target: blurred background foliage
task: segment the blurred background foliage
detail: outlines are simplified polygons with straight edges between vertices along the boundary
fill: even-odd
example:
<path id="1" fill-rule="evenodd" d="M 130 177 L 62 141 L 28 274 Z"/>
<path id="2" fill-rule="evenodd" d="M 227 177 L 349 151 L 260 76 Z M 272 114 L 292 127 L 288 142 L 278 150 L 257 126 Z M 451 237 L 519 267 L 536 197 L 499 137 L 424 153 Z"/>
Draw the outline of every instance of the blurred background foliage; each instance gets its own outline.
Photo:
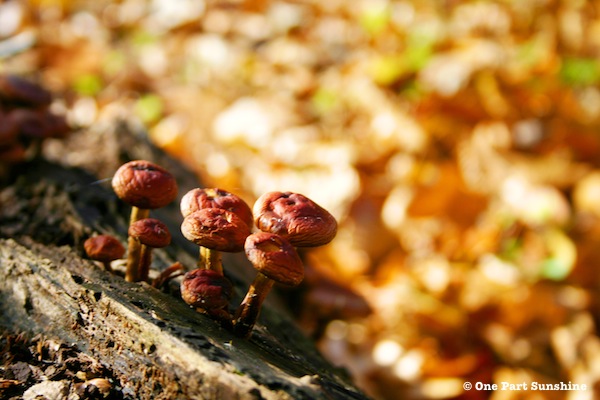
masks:
<path id="1" fill-rule="evenodd" d="M 217 186 L 243 196 L 250 204 L 266 190 L 290 190 L 306 194 L 333 213 L 339 221 L 339 235 L 330 245 L 305 253 L 307 276 L 303 289 L 288 295 L 299 324 L 334 364 L 348 367 L 358 385 L 376 399 L 593 399 L 600 386 L 600 342 L 598 338 L 600 230 L 600 1 L 566 0 L 491 1 L 427 0 L 288 1 L 280 0 L 127 0 L 119 1 L 16 0 L 0 2 L 0 72 L 31 76 L 59 95 L 55 108 L 64 110 L 71 124 L 83 131 L 95 125 L 131 118 L 146 126 L 150 140 L 193 168 L 206 186 Z M 584 392 L 487 392 L 462 390 L 463 382 L 572 382 L 589 386 Z"/>

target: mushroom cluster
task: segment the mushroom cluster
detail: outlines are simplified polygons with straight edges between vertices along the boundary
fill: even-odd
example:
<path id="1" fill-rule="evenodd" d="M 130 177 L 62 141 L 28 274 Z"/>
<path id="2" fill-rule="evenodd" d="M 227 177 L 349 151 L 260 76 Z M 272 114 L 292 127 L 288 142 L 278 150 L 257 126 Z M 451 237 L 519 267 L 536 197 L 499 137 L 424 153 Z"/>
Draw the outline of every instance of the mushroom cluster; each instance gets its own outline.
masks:
<path id="1" fill-rule="evenodd" d="M 125 277 L 127 281 L 135 282 L 147 279 L 148 272 L 145 264 L 146 260 L 142 260 L 142 248 L 148 245 L 141 243 L 155 240 L 148 237 L 152 235 L 157 236 L 156 240 L 163 245 L 154 247 L 164 247 L 170 243 L 171 238 L 167 228 L 164 224 L 158 228 L 155 219 L 152 227 L 141 225 L 137 228 L 132 228 L 138 221 L 148 218 L 150 210 L 163 207 L 175 200 L 178 189 L 175 178 L 165 169 L 153 163 L 143 160 L 135 160 L 122 165 L 116 172 L 112 180 L 112 186 L 114 191 L 121 200 L 132 206 L 130 222 L 128 245 L 128 256 Z M 145 235 L 138 234 L 145 230 L 147 231 Z"/>
<path id="2" fill-rule="evenodd" d="M 149 210 L 163 207 L 176 199 L 178 188 L 175 178 L 165 169 L 151 162 L 143 160 L 135 160 L 124 164 L 118 169 L 112 179 L 112 187 L 117 196 L 132 207 L 128 232 L 128 243 L 125 279 L 131 282 L 148 281 L 152 249 L 168 246 L 171 241 L 171 235 L 166 225 L 162 222 L 154 218 L 149 218 Z M 87 254 L 93 260 L 101 261 L 107 270 L 111 271 L 110 262 L 123 257 L 125 249 L 116 238 L 109 235 L 99 235 L 86 240 L 84 247 Z M 168 270 L 170 274 L 179 269 L 177 265 Z M 164 277 L 158 277 L 159 284 L 164 281 Z"/>
<path id="3" fill-rule="evenodd" d="M 294 247 L 315 247 L 329 243 L 337 234 L 337 222 L 329 212 L 304 195 L 290 192 L 268 192 L 259 197 L 253 207 L 254 222 L 261 231 L 249 236 L 245 243 L 245 253 L 258 273 L 248 292 L 236 312 L 234 319 L 234 332 L 239 336 L 248 337 L 257 319 L 261 304 L 274 282 L 289 286 L 296 286 L 302 281 L 304 274 L 302 263 Z"/>
<path id="4" fill-rule="evenodd" d="M 46 138 L 63 138 L 69 133 L 70 129 L 63 115 L 55 114 L 49 107 L 52 101 L 51 93 L 41 86 L 23 78 L 13 75 L 0 75 L 0 169 L 9 167 L 23 162 L 38 155 L 41 144 Z"/>
<path id="5" fill-rule="evenodd" d="M 181 227 L 183 235 L 189 240 L 200 246 L 199 268 L 187 273 L 181 285 L 182 298 L 190 305 L 200 311 L 216 317 L 232 326 L 235 334 L 242 337 L 249 337 L 258 317 L 262 303 L 275 283 L 287 286 L 296 286 L 302 281 L 304 274 L 303 265 L 295 247 L 311 247 L 323 245 L 331 241 L 337 232 L 337 222 L 330 213 L 304 195 L 288 192 L 269 192 L 259 198 L 252 209 L 238 196 L 217 188 L 192 190 L 182 197 L 181 210 L 184 220 Z M 231 285 L 223 275 L 220 252 L 239 252 L 243 250 L 258 274 L 231 320 L 227 309 L 231 293 Z M 258 228 L 258 232 L 251 233 L 254 224 Z"/>
<path id="6" fill-rule="evenodd" d="M 194 188 L 182 197 L 180 208 L 183 219 L 181 230 L 184 237 L 199 246 L 198 267 L 184 274 L 180 289 L 182 299 L 194 309 L 213 318 L 240 337 L 249 337 L 258 318 L 262 304 L 275 283 L 286 286 L 297 286 L 304 279 L 304 266 L 296 248 L 321 246 L 330 242 L 337 233 L 337 222 L 329 212 L 304 195 L 290 192 L 269 192 L 259 197 L 251 209 L 239 196 L 218 188 Z M 166 225 L 157 219 L 148 217 L 150 210 L 165 206 L 176 198 L 178 189 L 174 177 L 162 167 L 145 160 L 135 160 L 120 166 L 112 179 L 112 187 L 117 196 L 132 207 L 128 232 L 128 249 L 125 280 L 133 282 L 148 280 L 152 249 L 167 246 L 171 243 L 171 235 Z M 229 304 L 233 296 L 233 284 L 224 274 L 221 252 L 243 252 L 258 273 L 236 311 L 230 313 Z M 125 250 L 115 237 L 100 235 L 88 239 L 84 246 L 89 257 L 103 263 L 106 270 L 111 271 L 110 263 L 124 255 Z M 158 287 L 177 274 L 182 274 L 185 268 L 180 262 L 176 262 L 161 273 L 154 283 Z"/>

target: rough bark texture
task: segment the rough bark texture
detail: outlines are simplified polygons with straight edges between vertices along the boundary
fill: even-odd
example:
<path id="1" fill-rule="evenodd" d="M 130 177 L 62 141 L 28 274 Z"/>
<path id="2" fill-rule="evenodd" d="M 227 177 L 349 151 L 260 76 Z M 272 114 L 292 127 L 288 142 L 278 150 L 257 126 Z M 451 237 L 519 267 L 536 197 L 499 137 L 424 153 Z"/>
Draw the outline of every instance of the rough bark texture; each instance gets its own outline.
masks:
<path id="1" fill-rule="evenodd" d="M 109 273 L 98 264 L 83 258 L 82 242 L 93 233 L 111 233 L 125 241 L 128 208 L 118 201 L 107 183 L 97 183 L 97 179 L 106 178 L 107 162 L 115 170 L 118 164 L 129 159 L 142 158 L 157 162 L 169 169 L 179 180 L 180 197 L 190 188 L 198 185 L 193 175 L 128 132 L 108 131 L 105 147 L 130 150 L 120 155 L 98 152 L 93 160 L 97 168 L 90 167 L 90 163 L 36 161 L 20 168 L 18 175 L 0 193 L 0 326 L 10 332 L 41 333 L 73 345 L 110 370 L 124 398 L 205 399 L 366 399 L 364 395 L 353 386 L 343 371 L 333 367 L 322 358 L 312 343 L 295 328 L 290 318 L 277 307 L 275 295 L 266 305 L 250 339 L 237 338 L 206 316 L 192 310 L 178 297 L 177 286 L 173 284 L 168 291 L 160 291 L 142 283 L 128 283 L 120 276 Z M 164 269 L 177 259 L 189 268 L 194 266 L 198 248 L 183 239 L 179 232 L 181 220 L 176 203 L 152 214 L 168 224 L 173 234 L 173 244 L 164 250 L 155 251 L 152 269 Z M 233 307 L 241 300 L 254 274 L 243 258 L 235 256 L 223 257 L 226 273 L 237 287 Z M 46 152 L 51 157 L 66 159 L 74 143 L 88 143 L 83 136 L 90 132 L 79 134 L 65 144 L 56 145 Z M 132 142 L 130 147 L 121 147 L 123 140 Z M 97 158 L 113 159 L 102 164 Z"/>

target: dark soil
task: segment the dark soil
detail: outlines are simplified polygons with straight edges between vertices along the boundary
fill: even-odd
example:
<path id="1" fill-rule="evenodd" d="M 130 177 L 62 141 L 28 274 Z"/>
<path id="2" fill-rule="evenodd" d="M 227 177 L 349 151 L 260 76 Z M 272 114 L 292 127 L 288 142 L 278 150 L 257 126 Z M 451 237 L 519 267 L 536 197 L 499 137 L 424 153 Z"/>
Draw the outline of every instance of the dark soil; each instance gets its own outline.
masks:
<path id="1" fill-rule="evenodd" d="M 23 334 L 17 334 L 0 330 L 0 398 L 10 400 L 15 399 L 107 399 L 120 400 L 135 398 L 122 392 L 111 369 L 71 345 L 48 339 L 39 334 L 33 337 Z"/>

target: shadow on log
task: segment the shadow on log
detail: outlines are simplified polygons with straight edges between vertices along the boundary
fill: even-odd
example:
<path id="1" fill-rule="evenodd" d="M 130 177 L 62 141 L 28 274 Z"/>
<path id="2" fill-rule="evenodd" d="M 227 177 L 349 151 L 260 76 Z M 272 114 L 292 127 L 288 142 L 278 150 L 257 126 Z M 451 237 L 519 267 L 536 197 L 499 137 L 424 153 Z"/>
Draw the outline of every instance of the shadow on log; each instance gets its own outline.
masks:
<path id="1" fill-rule="evenodd" d="M 178 296 L 176 284 L 164 293 L 144 283 L 129 283 L 82 256 L 82 242 L 95 232 L 112 234 L 125 241 L 128 208 L 118 201 L 107 184 L 94 183 L 100 178 L 78 168 L 41 160 L 26 165 L 0 195 L 0 325 L 7 332 L 24 332 L 34 335 L 40 333 L 75 347 L 104 366 L 119 393 L 119 398 L 161 399 L 366 399 L 365 395 L 353 386 L 344 371 L 332 366 L 319 354 L 314 345 L 296 329 L 291 319 L 277 308 L 276 301 L 268 302 L 250 339 L 237 338 L 212 320 L 188 307 Z M 153 268 L 161 270 L 176 260 L 193 269 L 198 249 L 178 235 L 181 220 L 176 203 L 153 214 L 167 223 L 174 234 L 173 244 L 163 251 L 156 251 Z M 192 173 L 141 141 L 128 149 L 141 148 L 145 155 L 130 153 L 123 157 L 113 157 L 120 162 L 142 157 L 163 165 L 180 180 L 180 196 L 197 183 Z M 236 287 L 235 305 L 243 296 L 252 277 L 251 268 L 235 255 L 224 259 L 228 276 Z M 65 398 L 76 398 L 68 394 L 74 392 L 73 382 L 66 382 Z M 68 152 L 68 142 L 61 151 Z"/>

